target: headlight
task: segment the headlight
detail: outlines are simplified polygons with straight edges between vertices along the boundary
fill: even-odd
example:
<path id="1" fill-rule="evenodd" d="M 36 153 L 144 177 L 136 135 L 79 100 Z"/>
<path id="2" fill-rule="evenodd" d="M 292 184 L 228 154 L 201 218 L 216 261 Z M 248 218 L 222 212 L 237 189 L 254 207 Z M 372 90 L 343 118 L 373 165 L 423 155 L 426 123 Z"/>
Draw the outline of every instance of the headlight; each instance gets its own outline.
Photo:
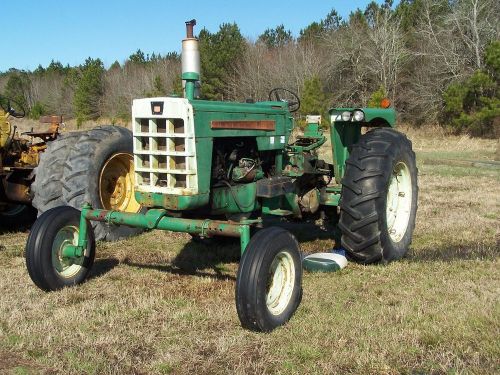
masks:
<path id="1" fill-rule="evenodd" d="M 353 112 L 353 117 L 354 121 L 358 122 L 362 122 L 365 118 L 364 112 L 360 110 L 357 110 Z"/>
<path id="2" fill-rule="evenodd" d="M 351 120 L 351 112 L 347 111 L 346 111 L 342 113 L 341 116 L 342 121 L 346 122 Z"/>

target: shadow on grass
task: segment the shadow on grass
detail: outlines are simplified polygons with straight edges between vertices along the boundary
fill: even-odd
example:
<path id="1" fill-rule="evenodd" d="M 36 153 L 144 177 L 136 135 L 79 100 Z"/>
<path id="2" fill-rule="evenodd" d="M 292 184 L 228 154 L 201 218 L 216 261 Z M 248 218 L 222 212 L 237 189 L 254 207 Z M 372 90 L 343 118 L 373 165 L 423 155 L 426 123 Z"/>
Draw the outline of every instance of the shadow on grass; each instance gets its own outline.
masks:
<path id="1" fill-rule="evenodd" d="M 306 242 L 312 242 L 316 240 L 334 240 L 340 244 L 340 233 L 336 225 L 326 221 L 323 226 L 317 225 L 314 220 L 308 221 L 280 221 L 279 219 L 271 218 L 265 218 L 264 223 L 265 227 L 278 226 L 291 232 L 297 239 L 299 243 Z"/>
<path id="2" fill-rule="evenodd" d="M 235 280 L 234 276 L 228 274 L 228 270 L 225 264 L 232 263 L 236 263 L 240 261 L 240 244 L 238 238 L 222 237 L 215 237 L 207 239 L 201 239 L 194 236 L 191 241 L 187 242 L 170 264 L 164 265 L 139 263 L 128 260 L 122 262 L 130 266 L 157 270 L 161 272 L 166 272 L 179 275 L 190 275 L 213 278 L 220 280 Z M 334 228 L 330 226 L 326 228 L 321 228 L 311 222 L 287 222 L 276 220 L 265 221 L 265 226 L 278 226 L 288 230 L 296 236 L 299 242 L 308 242 L 320 239 L 331 239 L 334 234 Z"/>
<path id="3" fill-rule="evenodd" d="M 193 240 L 187 242 L 179 253 L 170 264 L 163 265 L 138 263 L 127 259 L 122 263 L 129 266 L 147 269 L 151 269 L 163 272 L 179 275 L 187 275 L 212 278 L 219 280 L 235 280 L 235 277 L 226 273 L 225 263 L 234 263 L 239 261 L 240 255 L 239 241 L 236 239 L 232 241 L 226 238 L 220 239 L 221 238 L 214 239 L 204 243 Z"/>
<path id="4" fill-rule="evenodd" d="M 24 374 L 45 373 L 43 374 L 55 373 L 55 369 L 53 373 L 45 368 L 43 372 L 41 367 L 30 359 L 24 358 L 23 356 L 11 351 L 7 351 L 7 349 L 0 349 L 0 372 L 10 374 Z"/>
<path id="5" fill-rule="evenodd" d="M 216 237 L 205 239 L 195 237 L 190 241 L 186 243 L 174 259 L 169 264 L 147 263 L 127 258 L 120 263 L 143 269 L 149 269 L 177 275 L 186 275 L 211 278 L 219 280 L 232 280 L 236 279 L 226 265 L 230 263 L 238 263 L 240 259 L 240 244 L 238 238 L 222 237 Z M 288 230 L 295 235 L 300 243 L 326 239 L 331 239 L 335 234 L 335 227 L 331 226 L 321 228 L 311 222 L 288 222 L 276 220 L 271 220 L 265 226 L 278 226 Z M 116 259 L 99 259 L 95 264 L 90 277 L 98 277 L 110 271 L 120 262 Z"/>
<path id="6" fill-rule="evenodd" d="M 411 250 L 405 259 L 411 262 L 430 262 L 434 261 L 449 262 L 460 260 L 494 260 L 500 256 L 500 240 L 497 238 L 496 243 L 488 244 L 471 242 L 432 247 L 429 246 L 420 248 L 416 250 Z"/>
<path id="7" fill-rule="evenodd" d="M 215 237 L 207 240 L 194 239 L 186 243 L 174 259 L 169 264 L 147 263 L 126 259 L 120 263 L 133 267 L 152 270 L 177 275 L 185 275 L 211 278 L 217 280 L 237 280 L 234 276 L 234 267 L 226 267 L 227 264 L 240 262 L 240 247 L 238 238 Z M 405 258 L 407 262 L 417 263 L 422 262 L 451 262 L 463 260 L 494 260 L 500 256 L 500 236 L 490 243 L 464 242 L 433 246 L 420 244 L 416 249 L 411 249 Z M 288 230 L 294 234 L 300 243 L 312 242 L 318 240 L 334 240 L 336 233 L 336 227 L 328 224 L 324 229 L 312 223 L 300 223 L 275 221 L 266 224 L 281 227 Z M 102 258 L 95 261 L 90 278 L 96 278 L 109 272 L 121 262 L 115 258 Z"/>
<path id="8" fill-rule="evenodd" d="M 95 260 L 90 273 L 89 279 L 91 279 L 99 277 L 109 272 L 114 268 L 120 263 L 118 259 L 114 258 L 106 258 L 102 259 L 97 259 Z"/>
<path id="9" fill-rule="evenodd" d="M 214 268 L 215 274 L 209 272 L 197 270 L 187 270 L 181 269 L 171 265 L 161 265 L 145 264 L 132 262 L 128 260 L 122 263 L 132 267 L 144 269 L 149 269 L 172 274 L 177 275 L 186 276 L 190 276 L 205 277 L 223 281 L 227 281 L 230 280 L 234 281 L 237 279 L 235 277 L 230 275 L 224 274 L 218 270 Z"/>

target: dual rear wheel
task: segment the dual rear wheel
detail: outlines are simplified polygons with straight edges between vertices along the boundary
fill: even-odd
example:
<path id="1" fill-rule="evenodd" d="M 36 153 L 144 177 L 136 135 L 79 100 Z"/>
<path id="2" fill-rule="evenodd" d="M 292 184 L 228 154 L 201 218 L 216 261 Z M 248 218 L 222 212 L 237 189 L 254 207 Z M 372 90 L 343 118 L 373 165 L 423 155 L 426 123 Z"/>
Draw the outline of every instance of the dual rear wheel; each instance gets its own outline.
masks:
<path id="1" fill-rule="evenodd" d="M 79 208 L 86 202 L 90 203 L 95 208 L 138 213 L 141 208 L 134 196 L 134 174 L 132 150 L 133 146 L 133 139 L 132 134 L 128 129 L 117 126 L 102 126 L 85 132 L 68 133 L 49 143 L 46 151 L 41 154 L 40 162 L 36 170 L 36 177 L 32 187 L 34 194 L 33 205 L 38 211 L 39 215 L 52 208 L 63 205 Z M 122 226 L 115 226 L 99 222 L 92 222 L 96 239 L 111 241 L 135 235 L 141 232 L 141 229 Z"/>

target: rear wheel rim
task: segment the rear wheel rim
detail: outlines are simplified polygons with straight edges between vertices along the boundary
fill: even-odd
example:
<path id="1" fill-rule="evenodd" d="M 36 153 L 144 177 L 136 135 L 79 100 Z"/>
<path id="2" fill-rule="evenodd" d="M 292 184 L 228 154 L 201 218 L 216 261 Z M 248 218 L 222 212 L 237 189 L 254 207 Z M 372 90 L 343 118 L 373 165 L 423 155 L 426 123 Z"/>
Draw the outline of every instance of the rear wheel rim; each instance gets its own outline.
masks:
<path id="1" fill-rule="evenodd" d="M 110 157 L 104 165 L 101 171 L 99 181 L 99 194 L 103 209 L 137 213 L 140 209 L 140 205 L 136 200 L 134 194 L 134 174 L 133 159 L 131 155 L 126 153 L 117 153 Z"/>
<path id="2" fill-rule="evenodd" d="M 280 315 L 288 306 L 291 300 L 295 282 L 295 270 L 294 261 L 291 255 L 288 251 L 281 251 L 276 255 L 271 264 L 268 275 L 266 294 L 266 304 L 269 311 L 272 315 Z"/>
<path id="3" fill-rule="evenodd" d="M 52 246 L 52 264 L 58 275 L 64 278 L 71 278 L 80 272 L 83 267 L 83 262 L 86 256 L 68 258 L 63 256 L 63 249 L 68 245 L 78 245 L 78 235 L 79 231 L 77 227 L 73 226 L 65 226 L 58 231 L 54 239 Z"/>
<path id="4" fill-rule="evenodd" d="M 387 227 L 389 235 L 392 241 L 396 243 L 402 240 L 407 230 L 411 214 L 412 192 L 412 183 L 410 170 L 407 164 L 401 161 L 394 166 L 391 176 L 387 192 L 387 204 L 386 211 Z"/>

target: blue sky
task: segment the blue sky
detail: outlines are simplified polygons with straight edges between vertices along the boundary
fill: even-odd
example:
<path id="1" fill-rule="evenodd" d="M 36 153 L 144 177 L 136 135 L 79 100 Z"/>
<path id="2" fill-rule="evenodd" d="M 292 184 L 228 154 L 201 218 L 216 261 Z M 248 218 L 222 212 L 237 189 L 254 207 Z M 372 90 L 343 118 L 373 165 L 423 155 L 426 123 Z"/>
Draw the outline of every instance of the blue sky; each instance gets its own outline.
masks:
<path id="1" fill-rule="evenodd" d="M 167 52 L 180 50 L 180 42 L 185 32 L 184 21 L 194 18 L 199 22 L 195 31 L 205 27 L 211 31 L 217 31 L 220 24 L 226 22 L 236 22 L 244 36 L 254 39 L 268 27 L 274 27 L 283 23 L 295 36 L 307 25 L 322 18 L 334 7 L 343 17 L 359 7 L 363 10 L 370 1 L 366 0 L 305 0 L 265 1 L 261 0 L 245 1 L 214 0 L 210 1 L 193 0 L 189 1 L 151 0 L 136 1 L 127 0 L 4 0 L 1 3 L 3 23 L 2 32 L 3 52 L 0 59 L 0 71 L 5 71 L 12 67 L 20 69 L 33 70 L 40 64 L 46 67 L 53 58 L 65 64 L 78 65 L 88 57 L 101 58 L 107 67 L 116 60 L 122 62 L 138 48 L 147 53 L 155 52 L 163 54 Z"/>

